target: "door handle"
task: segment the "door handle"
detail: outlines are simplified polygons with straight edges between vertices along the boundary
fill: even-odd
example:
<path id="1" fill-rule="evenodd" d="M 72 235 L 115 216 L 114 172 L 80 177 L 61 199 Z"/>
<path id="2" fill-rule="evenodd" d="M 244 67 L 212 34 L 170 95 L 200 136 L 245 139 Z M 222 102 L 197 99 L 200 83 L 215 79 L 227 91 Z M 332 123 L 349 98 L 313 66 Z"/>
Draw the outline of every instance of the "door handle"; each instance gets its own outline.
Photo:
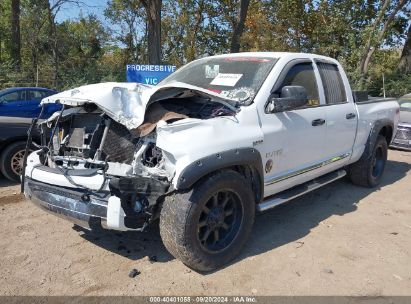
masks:
<path id="1" fill-rule="evenodd" d="M 347 114 L 346 115 L 346 119 L 352 119 L 356 117 L 356 114 L 354 113 L 349 113 Z"/>
<path id="2" fill-rule="evenodd" d="M 312 126 L 319 126 L 325 124 L 325 120 L 323 119 L 316 119 L 312 121 Z"/>

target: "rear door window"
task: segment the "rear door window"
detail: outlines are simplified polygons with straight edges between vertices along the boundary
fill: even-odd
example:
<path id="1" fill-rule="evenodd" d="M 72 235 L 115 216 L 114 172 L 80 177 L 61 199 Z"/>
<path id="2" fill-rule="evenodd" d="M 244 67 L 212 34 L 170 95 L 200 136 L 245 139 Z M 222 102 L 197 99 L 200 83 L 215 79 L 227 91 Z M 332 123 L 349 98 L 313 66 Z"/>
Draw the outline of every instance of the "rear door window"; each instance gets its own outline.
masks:
<path id="1" fill-rule="evenodd" d="M 343 81 L 339 70 L 337 65 L 328 63 L 321 62 L 317 62 L 317 64 L 320 74 L 321 79 L 323 84 L 325 97 L 327 104 L 334 104 L 343 103 L 347 102 L 347 98 Z"/>
<path id="2" fill-rule="evenodd" d="M 27 93 L 27 100 L 32 101 L 41 101 L 41 100 L 49 95 L 47 91 L 32 90 L 28 90 Z"/>

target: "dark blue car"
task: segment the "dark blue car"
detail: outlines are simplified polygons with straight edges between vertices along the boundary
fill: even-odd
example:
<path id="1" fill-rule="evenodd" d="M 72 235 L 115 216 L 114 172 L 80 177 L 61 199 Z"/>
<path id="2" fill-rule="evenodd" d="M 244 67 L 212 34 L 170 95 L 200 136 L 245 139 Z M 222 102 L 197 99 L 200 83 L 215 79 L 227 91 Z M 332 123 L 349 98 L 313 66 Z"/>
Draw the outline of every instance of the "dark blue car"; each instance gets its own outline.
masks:
<path id="1" fill-rule="evenodd" d="M 0 90 L 0 170 L 3 175 L 10 180 L 19 181 L 19 180 L 27 137 L 27 132 L 33 118 L 38 117 L 41 111 L 40 103 L 43 98 L 56 94 L 57 91 L 45 88 L 29 87 L 19 87 Z M 61 105 L 51 104 L 46 104 L 41 120 L 47 118 L 53 113 L 61 108 Z M 36 141 L 38 134 L 34 134 L 33 140 Z"/>
<path id="2" fill-rule="evenodd" d="M 57 93 L 57 91 L 45 88 L 29 87 L 20 87 L 18 88 L 13 88 L 5 89 L 0 91 L 0 117 L 11 117 L 30 118 L 37 117 L 40 113 L 41 108 L 39 107 L 40 101 L 44 98 Z M 44 117 L 47 117 L 59 109 L 59 105 L 51 104 L 46 106 L 44 114 Z"/>

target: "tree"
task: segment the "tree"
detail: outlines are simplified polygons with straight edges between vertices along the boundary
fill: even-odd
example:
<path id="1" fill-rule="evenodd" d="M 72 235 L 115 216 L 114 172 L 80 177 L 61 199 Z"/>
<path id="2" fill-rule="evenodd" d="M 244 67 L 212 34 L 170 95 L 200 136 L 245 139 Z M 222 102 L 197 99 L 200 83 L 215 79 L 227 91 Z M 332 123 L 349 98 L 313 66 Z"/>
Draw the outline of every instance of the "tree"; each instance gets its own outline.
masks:
<path id="1" fill-rule="evenodd" d="M 80 0 L 44 0 L 46 3 L 46 7 L 47 15 L 49 26 L 49 39 L 51 43 L 51 48 L 53 56 L 53 64 L 54 72 L 53 87 L 59 87 L 59 46 L 57 28 L 56 20 L 56 16 L 61 9 L 63 5 L 67 4 L 74 5 L 79 5 Z"/>
<path id="2" fill-rule="evenodd" d="M 120 43 L 125 45 L 121 53 L 124 64 L 128 64 L 134 62 L 147 62 L 146 37 L 147 36 L 146 29 L 146 20 L 144 8 L 139 0 L 110 0 L 108 3 L 104 13 L 107 18 L 113 23 L 117 24 L 120 27 L 119 31 L 111 29 L 112 38 L 118 40 Z"/>
<path id="3" fill-rule="evenodd" d="M 162 27 L 162 31 L 167 34 L 162 36 L 162 42 L 163 60 L 167 62 L 179 65 L 189 62 L 207 53 L 212 53 L 213 46 L 216 42 L 215 36 L 219 36 L 219 29 L 211 29 L 214 25 L 214 21 L 210 14 L 214 11 L 211 9 L 212 1 L 208 0 L 183 0 L 171 1 L 163 1 Z M 225 35 L 221 35 L 221 39 L 225 39 Z"/>
<path id="4" fill-rule="evenodd" d="M 359 85 L 360 89 L 365 89 L 365 79 L 369 69 L 369 65 L 373 54 L 374 54 L 375 50 L 379 48 L 386 37 L 386 34 L 389 30 L 394 20 L 398 13 L 409 1 L 405 0 L 399 0 L 392 5 L 391 0 L 384 0 L 384 1 L 379 9 L 377 17 L 374 21 L 372 25 L 365 43 L 363 50 L 359 67 L 360 79 Z"/>
<path id="5" fill-rule="evenodd" d="M 148 54 L 149 64 L 161 64 L 161 16 L 162 0 L 141 0 L 146 12 L 147 19 L 148 35 Z"/>
<path id="6" fill-rule="evenodd" d="M 6 47 L 5 46 L 7 43 L 7 38 L 8 38 L 6 33 L 10 32 L 9 29 L 10 23 L 8 19 L 7 21 L 8 11 L 11 6 L 7 1 L 2 2 L 0 2 L 0 62 L 1 64 L 4 60 L 4 52 Z"/>
<path id="7" fill-rule="evenodd" d="M 11 57 L 17 69 L 19 69 L 21 65 L 21 48 L 20 25 L 20 0 L 12 0 L 11 3 L 11 50 L 10 48 Z"/>
<path id="8" fill-rule="evenodd" d="M 248 9 L 250 2 L 250 0 L 240 0 L 240 6 L 238 11 L 238 15 L 234 25 L 233 26 L 233 32 L 231 40 L 231 45 L 230 50 L 232 53 L 239 52 L 240 50 L 240 39 L 242 35 L 244 28 L 245 22 L 247 15 Z"/>
<path id="9" fill-rule="evenodd" d="M 21 14 L 21 27 L 22 49 L 22 54 L 23 64 L 26 65 L 25 71 L 30 73 L 29 79 L 36 79 L 38 70 L 44 62 L 49 60 L 50 52 L 49 42 L 48 21 L 46 9 L 46 1 L 40 0 L 30 0 L 30 6 L 27 5 L 28 2 L 23 0 Z"/>
<path id="10" fill-rule="evenodd" d="M 407 35 L 405 42 L 400 59 L 398 67 L 399 72 L 406 73 L 411 73 L 411 24 L 408 28 Z"/>

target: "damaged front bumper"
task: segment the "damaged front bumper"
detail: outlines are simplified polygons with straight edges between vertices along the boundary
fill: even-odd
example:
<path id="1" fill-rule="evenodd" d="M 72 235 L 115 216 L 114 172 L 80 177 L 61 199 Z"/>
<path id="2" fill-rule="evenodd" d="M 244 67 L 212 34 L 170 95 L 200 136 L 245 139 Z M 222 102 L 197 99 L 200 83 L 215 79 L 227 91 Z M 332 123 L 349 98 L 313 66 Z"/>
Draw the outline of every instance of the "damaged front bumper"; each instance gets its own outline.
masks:
<path id="1" fill-rule="evenodd" d="M 107 210 L 108 200 L 110 196 L 110 192 L 90 193 L 86 193 L 85 191 L 63 188 L 59 186 L 55 186 L 33 180 L 27 177 L 25 178 L 24 195 L 38 206 L 47 211 L 69 220 L 78 225 L 89 229 L 102 227 L 107 228 Z"/>
<path id="2" fill-rule="evenodd" d="M 97 190 L 65 187 L 61 185 L 53 185 L 47 182 L 53 179 L 43 178 L 41 182 L 26 175 L 24 182 L 24 195 L 35 204 L 45 210 L 68 220 L 82 227 L 89 229 L 102 228 L 123 231 L 131 230 L 138 231 L 143 231 L 151 221 L 157 218 L 158 203 L 159 199 L 167 190 L 168 184 L 151 179 L 141 177 L 125 178 L 112 177 L 107 180 L 107 187 Z M 39 170 L 44 174 L 50 174 L 50 172 L 45 172 L 37 167 L 30 171 Z M 96 176 L 82 176 L 93 180 Z M 55 176 L 57 173 L 51 173 Z"/>

